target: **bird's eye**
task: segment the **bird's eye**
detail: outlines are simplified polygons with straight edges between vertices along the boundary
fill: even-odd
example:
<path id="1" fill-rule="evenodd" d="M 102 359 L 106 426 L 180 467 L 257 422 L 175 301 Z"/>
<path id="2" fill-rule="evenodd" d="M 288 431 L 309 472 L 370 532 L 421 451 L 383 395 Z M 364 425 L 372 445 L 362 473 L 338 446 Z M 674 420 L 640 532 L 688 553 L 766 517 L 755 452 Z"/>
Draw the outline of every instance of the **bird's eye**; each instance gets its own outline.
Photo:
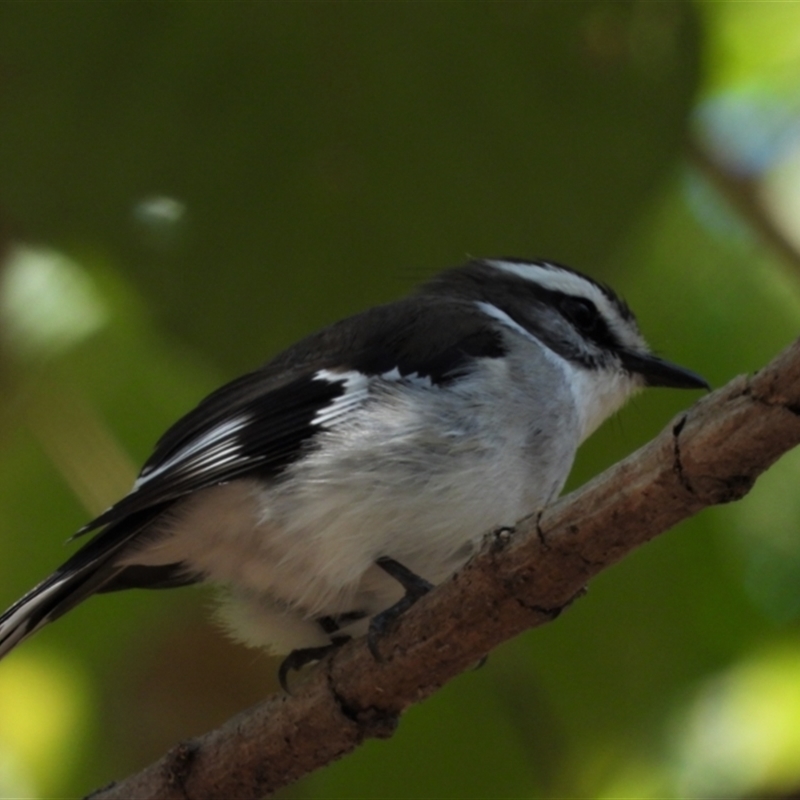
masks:
<path id="1" fill-rule="evenodd" d="M 580 298 L 565 298 L 561 304 L 561 310 L 565 317 L 583 334 L 590 334 L 597 330 L 600 322 L 599 314 L 596 307 L 591 301 Z"/>

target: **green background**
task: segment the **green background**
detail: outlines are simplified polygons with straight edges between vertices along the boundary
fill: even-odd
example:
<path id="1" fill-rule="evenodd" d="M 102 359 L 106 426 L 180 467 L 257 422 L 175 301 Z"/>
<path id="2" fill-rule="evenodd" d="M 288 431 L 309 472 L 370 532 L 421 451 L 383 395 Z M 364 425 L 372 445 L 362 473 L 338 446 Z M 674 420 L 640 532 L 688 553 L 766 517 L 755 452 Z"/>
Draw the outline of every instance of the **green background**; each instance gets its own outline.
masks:
<path id="1" fill-rule="evenodd" d="M 589 2 L 49 2 L 0 4 L 0 325 L 0 607 L 9 604 L 65 558 L 64 538 L 125 491 L 159 434 L 206 393 L 313 329 L 372 304 L 396 297 L 435 271 L 475 256 L 545 257 L 568 263 L 614 285 L 630 302 L 655 350 L 702 373 L 715 386 L 761 365 L 795 337 L 800 316 L 799 264 L 775 256 L 712 188 L 686 153 L 690 139 L 718 154 L 702 123 L 715 98 L 754 97 L 784 114 L 772 126 L 793 131 L 800 64 L 800 10 L 792 3 Z M 799 457 L 790 454 L 737 506 L 708 510 L 601 576 L 569 614 L 498 649 L 483 669 L 463 676 L 406 716 L 392 741 L 367 743 L 359 752 L 284 791 L 287 798 L 751 797 L 800 787 L 800 543 Z M 275 690 L 276 661 L 229 643 L 208 619 L 214 595 L 190 589 L 161 593 L 133 592 L 91 600 L 0 663 L 0 797 L 74 797 L 142 767 L 180 739 L 204 732 Z M 569 484 L 575 486 L 647 440 L 696 395 L 661 389 L 638 398 L 585 445 Z M 746 174 L 757 185 L 782 167 L 773 159 Z"/>

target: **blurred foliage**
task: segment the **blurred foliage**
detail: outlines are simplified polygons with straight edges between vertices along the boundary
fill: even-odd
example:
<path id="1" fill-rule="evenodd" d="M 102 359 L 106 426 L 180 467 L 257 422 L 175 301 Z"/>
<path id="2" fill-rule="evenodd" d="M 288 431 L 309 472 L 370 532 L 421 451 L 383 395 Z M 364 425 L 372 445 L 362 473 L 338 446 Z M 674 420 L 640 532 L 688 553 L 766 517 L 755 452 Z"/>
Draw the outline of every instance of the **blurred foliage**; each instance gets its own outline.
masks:
<path id="1" fill-rule="evenodd" d="M 424 3 L 160 2 L 0 3 L 0 509 L 0 606 L 13 601 L 70 553 L 58 544 L 125 489 L 161 431 L 207 392 L 317 326 L 402 293 L 417 280 L 473 254 L 554 257 L 610 282 L 627 296 L 654 347 L 720 385 L 737 373 L 756 369 L 795 337 L 800 319 L 800 265 L 774 256 L 683 156 L 686 139 L 696 137 L 723 169 L 751 176 L 763 189 L 763 211 L 795 242 L 800 130 L 800 5 L 767 3 L 589 2 Z M 556 623 L 518 638 L 493 653 L 486 668 L 461 677 L 407 715 L 393 740 L 374 743 L 284 792 L 284 797 L 745 797 L 800 788 L 799 456 L 792 454 L 773 468 L 742 503 L 704 512 L 608 572 Z M 169 592 L 130 592 L 91 600 L 0 663 L 0 797 L 74 797 L 145 765 L 181 738 L 201 733 L 275 690 L 275 661 L 228 643 L 205 618 L 211 595 L 191 589 Z M 643 395 L 585 445 L 569 484 L 576 486 L 654 435 L 690 398 L 664 390 Z"/>

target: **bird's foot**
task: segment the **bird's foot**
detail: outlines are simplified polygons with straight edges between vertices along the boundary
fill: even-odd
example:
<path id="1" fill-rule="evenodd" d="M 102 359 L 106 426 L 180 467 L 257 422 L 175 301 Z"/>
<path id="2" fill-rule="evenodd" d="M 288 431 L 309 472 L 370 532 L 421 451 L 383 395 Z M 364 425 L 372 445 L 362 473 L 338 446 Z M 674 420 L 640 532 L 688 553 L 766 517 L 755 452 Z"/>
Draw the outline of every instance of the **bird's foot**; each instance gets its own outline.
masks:
<path id="1" fill-rule="evenodd" d="M 331 643 L 327 645 L 297 649 L 290 652 L 280 665 L 278 672 L 278 677 L 281 688 L 288 694 L 289 693 L 288 676 L 291 671 L 298 671 L 307 665 L 321 660 L 327 655 L 351 640 L 351 636 L 340 635 L 331 637 Z"/>
<path id="2" fill-rule="evenodd" d="M 405 595 L 396 603 L 373 617 L 370 622 L 367 637 L 368 646 L 376 661 L 382 661 L 378 648 L 378 641 L 390 628 L 397 618 L 433 588 L 433 584 L 422 578 L 392 558 L 382 557 L 376 560 L 376 565 L 382 569 L 401 584 L 405 591 Z"/>

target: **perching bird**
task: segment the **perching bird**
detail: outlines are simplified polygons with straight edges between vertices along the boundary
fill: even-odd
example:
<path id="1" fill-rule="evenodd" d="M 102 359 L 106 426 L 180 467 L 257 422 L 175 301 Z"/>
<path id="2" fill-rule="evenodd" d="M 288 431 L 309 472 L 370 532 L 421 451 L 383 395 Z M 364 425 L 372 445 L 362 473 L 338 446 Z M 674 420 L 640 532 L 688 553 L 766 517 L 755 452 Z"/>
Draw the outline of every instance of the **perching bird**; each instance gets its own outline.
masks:
<path id="1" fill-rule="evenodd" d="M 628 306 L 608 287 L 566 267 L 549 262 L 506 259 L 472 261 L 438 275 L 407 298 L 370 309 L 308 336 L 258 369 L 218 389 L 165 433 L 129 494 L 78 532 L 98 531 L 80 550 L 0 617 L 0 658 L 31 634 L 94 594 L 130 588 L 163 588 L 208 581 L 228 588 L 221 614 L 235 637 L 278 654 L 296 653 L 285 665 L 295 667 L 351 636 L 364 633 L 372 619 L 372 634 L 429 587 L 442 581 L 463 565 L 489 530 L 511 524 L 551 502 L 563 487 L 579 444 L 641 387 L 709 388 L 701 376 L 652 355 Z"/>

